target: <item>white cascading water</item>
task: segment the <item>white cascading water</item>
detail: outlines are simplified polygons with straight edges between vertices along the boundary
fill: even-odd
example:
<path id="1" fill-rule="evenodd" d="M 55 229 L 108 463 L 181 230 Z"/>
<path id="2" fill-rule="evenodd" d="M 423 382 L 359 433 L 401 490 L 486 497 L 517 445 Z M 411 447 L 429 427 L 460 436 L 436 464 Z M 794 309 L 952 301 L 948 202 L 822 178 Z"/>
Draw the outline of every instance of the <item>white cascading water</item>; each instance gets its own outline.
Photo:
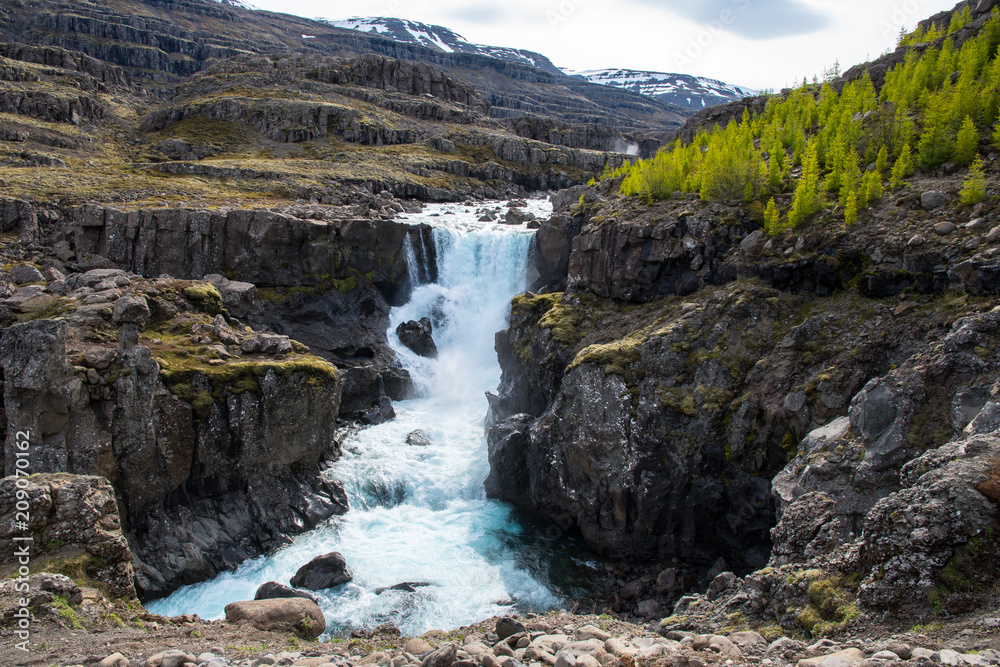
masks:
<path id="1" fill-rule="evenodd" d="M 500 371 L 493 345 L 495 332 L 505 328 L 510 299 L 524 290 L 531 233 L 523 227 L 479 222 L 475 208 L 449 204 L 427 206 L 422 213 L 404 216 L 405 221 L 432 225 L 439 273 L 436 283 L 417 286 L 407 304 L 392 310 L 389 340 L 425 396 L 396 404 L 395 420 L 357 431 L 346 439 L 343 458 L 325 474 L 343 483 L 351 502 L 348 514 L 302 536 L 272 556 L 255 559 L 208 582 L 185 587 L 169 597 L 146 605 L 154 613 L 173 615 L 196 613 L 207 619 L 223 618 L 226 603 L 253 598 L 258 585 L 271 580 L 286 583 L 299 567 L 318 555 L 336 550 L 343 554 L 355 579 L 349 584 L 319 593 L 330 635 L 392 622 L 408 635 L 456 627 L 513 610 L 547 609 L 560 601 L 547 579 L 551 547 L 537 540 L 532 544 L 506 504 L 486 499 L 482 484 L 489 471 L 483 427 L 487 406 L 485 392 L 498 386 Z M 440 357 L 433 360 L 421 358 L 399 344 L 394 330 L 399 323 L 431 316 Z M 552 211 L 548 202 L 531 199 L 528 210 L 544 218 Z M 389 590 L 379 594 L 375 590 L 405 582 L 429 583 L 412 591 Z M 419 429 L 431 443 L 427 446 L 409 446 L 406 436 Z M 414 257 L 421 249 L 407 248 Z"/>

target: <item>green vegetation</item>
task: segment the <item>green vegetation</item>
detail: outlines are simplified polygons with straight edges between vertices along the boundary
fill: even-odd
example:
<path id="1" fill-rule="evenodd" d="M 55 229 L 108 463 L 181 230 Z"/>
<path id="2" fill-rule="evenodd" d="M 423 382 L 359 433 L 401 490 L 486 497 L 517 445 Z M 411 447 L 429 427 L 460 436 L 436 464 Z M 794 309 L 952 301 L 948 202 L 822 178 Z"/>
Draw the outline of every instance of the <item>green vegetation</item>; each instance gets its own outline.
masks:
<path id="1" fill-rule="evenodd" d="M 70 624 L 72 628 L 79 630 L 83 630 L 84 626 L 79 616 L 69 603 L 65 596 L 55 595 L 51 605 L 58 615 Z"/>
<path id="2" fill-rule="evenodd" d="M 950 159 L 963 166 L 973 162 L 979 147 L 981 133 L 988 134 L 993 127 L 993 140 L 1000 147 L 1000 55 L 1000 9 L 996 9 L 976 36 L 957 47 L 949 36 L 972 20 L 968 7 L 954 15 L 950 25 L 928 25 L 901 40 L 904 45 L 938 42 L 922 51 L 909 50 L 904 61 L 889 71 L 879 92 L 867 75 L 845 85 L 839 93 L 828 83 L 806 83 L 784 95 L 770 97 L 763 112 L 754 116 L 747 112 L 723 128 L 702 129 L 688 145 L 678 141 L 649 158 L 605 173 L 604 177 L 622 177 L 622 194 L 663 200 L 679 192 L 698 192 L 704 201 L 764 201 L 773 194 L 795 191 L 785 225 L 780 222 L 781 212 L 769 204 L 765 216 L 765 229 L 774 235 L 787 227 L 800 227 L 827 206 L 827 193 L 834 193 L 847 225 L 856 224 L 859 214 L 883 196 L 883 181 L 888 175 L 890 190 L 899 190 L 916 165 L 931 171 Z M 789 167 L 802 167 L 798 179 L 789 178 Z"/>
<path id="3" fill-rule="evenodd" d="M 855 577 L 837 575 L 823 579 L 824 573 L 820 570 L 808 570 L 801 574 L 809 583 L 807 591 L 809 605 L 797 616 L 801 626 L 814 637 L 830 635 L 841 630 L 859 614 L 855 600 L 858 584 Z"/>
<path id="4" fill-rule="evenodd" d="M 197 283 L 184 289 L 184 296 L 188 299 L 199 304 L 205 311 L 211 314 L 217 314 L 222 312 L 223 308 L 222 299 L 221 295 L 215 287 L 208 283 Z"/>
<path id="5" fill-rule="evenodd" d="M 986 181 L 983 169 L 983 163 L 981 158 L 977 156 L 975 160 L 970 167 L 969 174 L 969 178 L 964 182 L 960 192 L 960 200 L 962 204 L 971 206 L 982 202 L 986 196 Z"/>

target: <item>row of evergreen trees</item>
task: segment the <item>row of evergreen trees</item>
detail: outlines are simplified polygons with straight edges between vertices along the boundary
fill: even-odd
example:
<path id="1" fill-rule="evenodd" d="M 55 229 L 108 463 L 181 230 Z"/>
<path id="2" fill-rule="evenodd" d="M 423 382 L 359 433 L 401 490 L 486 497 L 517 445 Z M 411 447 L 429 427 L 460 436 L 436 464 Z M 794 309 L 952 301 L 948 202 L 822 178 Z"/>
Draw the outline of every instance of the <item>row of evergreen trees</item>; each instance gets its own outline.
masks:
<path id="1" fill-rule="evenodd" d="M 624 176 L 621 193 L 656 199 L 668 198 L 676 192 L 698 192 L 706 201 L 762 201 L 770 196 L 765 215 L 766 229 L 772 233 L 800 225 L 831 203 L 838 205 L 847 224 L 854 224 L 860 212 L 882 197 L 885 189 L 898 190 L 917 167 L 929 171 L 948 161 L 970 167 L 970 184 L 963 188 L 962 201 L 972 204 L 986 196 L 978 150 L 987 141 L 1000 148 L 1000 12 L 996 7 L 980 32 L 957 49 L 947 34 L 967 25 L 972 18 L 968 8 L 954 15 L 946 31 L 932 26 L 905 37 L 900 43 L 915 44 L 945 37 L 941 45 L 909 50 L 903 63 L 891 69 L 880 92 L 867 75 L 844 86 L 839 93 L 829 84 L 806 84 L 784 95 L 770 97 L 763 112 L 752 117 L 748 112 L 724 128 L 702 129 L 687 146 L 679 141 L 649 159 L 627 164 L 603 177 Z M 791 209 L 782 213 L 772 195 L 793 190 Z"/>

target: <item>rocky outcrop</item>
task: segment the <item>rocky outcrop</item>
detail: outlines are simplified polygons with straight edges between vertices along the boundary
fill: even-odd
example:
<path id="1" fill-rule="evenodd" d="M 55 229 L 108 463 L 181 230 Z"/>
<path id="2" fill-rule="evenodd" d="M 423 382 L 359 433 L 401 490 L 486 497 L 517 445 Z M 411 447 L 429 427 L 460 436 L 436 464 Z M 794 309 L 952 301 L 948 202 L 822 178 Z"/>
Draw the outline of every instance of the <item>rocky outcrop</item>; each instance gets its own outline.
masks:
<path id="1" fill-rule="evenodd" d="M 135 558 L 137 587 L 144 598 L 164 595 L 180 585 L 200 580 L 287 542 L 290 536 L 309 529 L 333 515 L 346 511 L 346 497 L 338 485 L 319 479 L 318 464 L 340 455 L 333 434 L 340 397 L 340 380 L 333 367 L 312 357 L 302 361 L 296 352 L 290 364 L 243 360 L 233 367 L 204 365 L 202 370 L 160 366 L 149 347 L 138 343 L 141 331 L 149 319 L 175 321 L 160 294 L 151 315 L 144 298 L 124 297 L 113 305 L 110 331 L 118 336 L 118 350 L 90 349 L 78 358 L 89 366 L 78 371 L 67 358 L 68 320 L 40 320 L 9 326 L 0 342 L 4 372 L 4 403 L 10 440 L 21 430 L 30 433 L 29 461 L 32 472 L 95 474 L 108 478 L 115 487 Z M 77 310 L 69 320 L 106 328 L 91 310 Z M 115 287 L 114 277 L 130 283 L 124 272 L 104 271 L 95 288 Z M 224 337 L 235 335 L 221 317 L 213 330 Z M 198 288 L 184 288 L 194 303 L 208 304 Z M 14 473 L 15 450 L 8 444 L 8 472 Z"/>
<path id="2" fill-rule="evenodd" d="M 109 597 L 131 599 L 136 597 L 131 551 L 122 529 L 114 491 L 110 483 L 102 477 L 59 474 L 42 474 L 29 477 L 7 477 L 0 479 L 0 539 L 16 547 L 26 546 L 27 559 L 33 571 L 58 572 L 100 583 Z M 4 576 L 15 574 L 23 563 L 13 549 L 8 549 L 0 558 L 0 571 Z M 18 528 L 22 514 L 29 518 L 23 527 Z M 26 537 L 31 540 L 21 544 L 13 539 Z M 28 509 L 22 511 L 18 506 L 24 502 Z"/>
<path id="3" fill-rule="evenodd" d="M 59 48 L 12 43 L 0 43 L 0 56 L 12 60 L 49 66 L 73 72 L 78 72 L 95 81 L 94 89 L 103 90 L 115 88 L 127 90 L 133 88 L 130 74 L 125 70 L 84 54 Z"/>
<path id="4" fill-rule="evenodd" d="M 370 281 L 390 291 L 406 281 L 407 269 L 403 248 L 403 240 L 416 229 L 406 224 L 382 220 L 314 221 L 268 211 L 239 209 L 223 212 L 176 209 L 153 209 L 131 210 L 86 206 L 72 212 L 75 249 L 78 260 L 90 254 L 106 257 L 118 267 L 148 276 L 167 274 L 178 277 L 198 279 L 208 274 L 223 274 L 259 286 L 308 286 L 331 280 L 370 275 Z"/>
<path id="5" fill-rule="evenodd" d="M 16 230 L 20 233 L 22 238 L 31 241 L 36 240 L 38 233 L 38 222 L 36 209 L 33 204 L 29 201 L 0 198 L 0 226 L 3 232 L 7 233 Z"/>
<path id="6" fill-rule="evenodd" d="M 817 329 L 828 335 L 839 330 L 833 321 L 808 320 L 797 326 L 783 326 L 796 303 L 766 289 L 743 287 L 713 291 L 690 303 L 665 302 L 628 324 L 621 308 L 585 295 L 520 296 L 513 304 L 510 329 L 497 335 L 497 347 L 504 372 L 499 396 L 491 398 L 490 445 L 490 492 L 562 526 L 576 524 L 593 549 L 639 559 L 698 562 L 707 568 L 721 556 L 735 569 L 752 569 L 767 563 L 770 546 L 767 534 L 774 522 L 769 480 L 784 464 L 783 442 L 846 407 L 850 396 L 873 374 L 886 368 L 890 350 L 885 341 L 841 340 L 841 344 L 860 351 L 799 365 Z M 806 408 L 797 414 L 783 407 L 787 396 L 803 390 Z M 840 372 L 823 376 L 825 368 L 836 364 Z"/>

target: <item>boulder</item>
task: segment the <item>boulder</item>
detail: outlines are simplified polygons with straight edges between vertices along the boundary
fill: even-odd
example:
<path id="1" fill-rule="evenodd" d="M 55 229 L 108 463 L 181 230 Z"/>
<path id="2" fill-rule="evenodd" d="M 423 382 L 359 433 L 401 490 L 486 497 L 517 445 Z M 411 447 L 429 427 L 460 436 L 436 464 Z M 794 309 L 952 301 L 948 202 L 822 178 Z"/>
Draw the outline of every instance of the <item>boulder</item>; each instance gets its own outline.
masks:
<path id="1" fill-rule="evenodd" d="M 456 661 L 457 657 L 458 647 L 452 643 L 445 643 L 424 657 L 420 663 L 420 667 L 451 667 Z"/>
<path id="2" fill-rule="evenodd" d="M 388 587 L 380 587 L 376 589 L 376 594 L 381 594 L 386 591 L 393 590 L 407 592 L 416 592 L 417 588 L 427 587 L 432 585 L 428 582 L 404 582 Z"/>
<path id="3" fill-rule="evenodd" d="M 98 667 L 130 667 L 130 662 L 121 652 L 115 652 L 102 660 L 98 663 Z"/>
<path id="4" fill-rule="evenodd" d="M 205 281 L 216 287 L 222 297 L 223 305 L 232 316 L 239 318 L 244 318 L 260 314 L 262 310 L 262 305 L 257 288 L 253 283 L 231 280 L 219 274 L 210 274 L 203 277 Z"/>
<path id="5" fill-rule="evenodd" d="M 115 303 L 112 314 L 112 322 L 117 325 L 128 324 L 135 324 L 141 329 L 145 327 L 148 323 L 150 318 L 150 311 L 145 298 L 140 296 L 133 297 L 123 297 L 119 299 Z"/>
<path id="6" fill-rule="evenodd" d="M 519 225 L 529 221 L 535 220 L 535 215 L 532 213 L 524 211 L 519 208 L 510 208 L 502 220 L 503 224 L 514 225 Z"/>
<path id="7" fill-rule="evenodd" d="M 408 445 L 415 446 L 430 446 L 430 439 L 420 430 L 416 430 L 407 435 L 406 442 Z"/>
<path id="8" fill-rule="evenodd" d="M 437 358 L 438 350 L 432 335 L 432 322 L 427 316 L 417 321 L 410 321 L 402 323 L 395 329 L 401 343 L 416 354 L 429 358 Z"/>
<path id="9" fill-rule="evenodd" d="M 301 598 L 309 600 L 318 604 L 318 597 L 306 591 L 298 590 L 277 582 L 272 581 L 263 584 L 257 589 L 254 600 L 278 599 Z"/>
<path id="10" fill-rule="evenodd" d="M 945 193 L 937 190 L 932 190 L 921 194 L 921 206 L 926 210 L 930 210 L 941 207 L 948 203 L 949 199 Z"/>
<path id="11" fill-rule="evenodd" d="M 34 266 L 29 264 L 18 264 L 10 269 L 10 278 L 13 283 L 17 285 L 42 281 L 43 277 L 42 273 Z"/>
<path id="12" fill-rule="evenodd" d="M 525 625 L 511 617 L 501 617 L 496 624 L 496 634 L 501 641 L 512 636 L 526 631 Z"/>
<path id="13" fill-rule="evenodd" d="M 293 631 L 309 638 L 319 637 L 326 629 L 325 619 L 318 605 L 312 601 L 300 598 L 287 598 L 234 602 L 225 607 L 226 620 L 230 622 L 247 621 L 260 630 Z"/>
<path id="14" fill-rule="evenodd" d="M 302 566 L 290 580 L 293 587 L 314 590 L 322 590 L 334 587 L 351 581 L 353 577 L 350 573 L 345 560 L 339 552 L 331 552 L 315 558 L 308 563 Z"/>
<path id="15" fill-rule="evenodd" d="M 294 348 L 291 341 L 288 336 L 265 333 L 261 333 L 246 340 L 240 345 L 240 349 L 243 353 L 250 354 L 262 354 L 269 355 L 286 354 L 292 352 Z"/>

